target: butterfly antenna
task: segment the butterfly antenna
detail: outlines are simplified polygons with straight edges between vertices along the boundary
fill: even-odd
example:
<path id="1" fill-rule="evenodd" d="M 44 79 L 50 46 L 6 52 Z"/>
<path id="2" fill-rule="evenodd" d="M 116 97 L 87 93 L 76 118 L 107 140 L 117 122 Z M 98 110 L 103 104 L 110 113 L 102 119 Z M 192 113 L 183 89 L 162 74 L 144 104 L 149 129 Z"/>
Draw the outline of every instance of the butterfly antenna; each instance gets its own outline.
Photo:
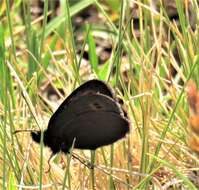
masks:
<path id="1" fill-rule="evenodd" d="M 20 130 L 16 130 L 12 133 L 15 134 L 21 132 L 37 132 L 37 130 L 29 129 L 20 129 L 22 130 L 18 129 Z"/>
<path id="2" fill-rule="evenodd" d="M 47 162 L 48 164 L 48 168 L 45 172 L 45 173 L 49 173 L 51 169 L 51 165 L 50 162 L 52 158 L 54 155 L 53 153 L 52 153 L 49 158 Z"/>
<path id="3" fill-rule="evenodd" d="M 81 163 L 85 166 L 89 168 L 90 169 L 94 169 L 94 165 L 89 162 L 85 161 L 87 160 L 82 160 L 79 156 L 73 153 L 72 152 L 72 157 L 79 161 Z"/>

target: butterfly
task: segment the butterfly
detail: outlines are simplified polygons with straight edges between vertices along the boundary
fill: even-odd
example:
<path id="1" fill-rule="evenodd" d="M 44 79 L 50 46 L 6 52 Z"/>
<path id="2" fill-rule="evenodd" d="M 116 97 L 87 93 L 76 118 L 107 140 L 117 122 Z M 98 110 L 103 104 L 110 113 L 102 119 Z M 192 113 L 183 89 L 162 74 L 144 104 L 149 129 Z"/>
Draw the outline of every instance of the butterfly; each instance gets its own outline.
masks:
<path id="1" fill-rule="evenodd" d="M 79 149 L 87 149 L 94 150 L 99 147 L 111 144 L 120 139 L 124 137 L 129 131 L 130 126 L 128 117 L 126 113 L 118 102 L 114 95 L 113 91 L 105 82 L 95 79 L 86 82 L 72 92 L 63 102 L 58 108 L 52 116 L 49 121 L 47 129 L 43 133 L 43 144 L 51 149 L 53 154 L 60 152 L 69 153 L 70 148 L 72 147 Z M 41 138 L 41 131 L 32 131 L 31 134 L 32 138 L 35 142 L 39 143 Z"/>

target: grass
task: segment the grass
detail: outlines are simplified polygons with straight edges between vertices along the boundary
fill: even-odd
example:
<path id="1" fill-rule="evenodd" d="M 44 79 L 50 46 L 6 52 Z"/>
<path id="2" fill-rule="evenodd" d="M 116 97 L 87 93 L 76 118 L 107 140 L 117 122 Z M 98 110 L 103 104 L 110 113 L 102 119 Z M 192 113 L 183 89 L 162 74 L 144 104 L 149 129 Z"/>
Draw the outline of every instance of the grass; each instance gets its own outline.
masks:
<path id="1" fill-rule="evenodd" d="M 52 14 L 48 9 L 51 1 L 45 1 L 43 14 L 41 17 L 31 18 L 31 4 L 27 1 L 19 0 L 11 5 L 9 0 L 4 0 L 0 12 L 0 118 L 0 163 L 2 167 L 0 173 L 2 189 L 115 189 L 168 189 L 198 189 L 198 185 L 193 176 L 194 172 L 199 169 L 198 155 L 190 149 L 187 140 L 189 136 L 189 110 L 185 90 L 187 83 L 191 78 L 199 85 L 198 28 L 191 29 L 186 9 L 180 0 L 175 1 L 179 18 L 179 27 L 174 21 L 170 20 L 165 8 L 160 2 L 160 12 L 156 12 L 146 3 L 137 2 L 139 18 L 139 39 L 131 25 L 137 21 L 131 16 L 130 2 L 110 1 L 84 0 L 71 3 L 60 0 L 61 5 L 60 14 L 47 23 L 47 15 Z M 96 167 L 92 170 L 85 166 L 69 155 L 58 154 L 52 159 L 50 172 L 45 173 L 48 167 L 47 161 L 51 153 L 49 149 L 34 143 L 28 133 L 12 134 L 16 129 L 45 129 L 52 114 L 63 100 L 77 87 L 83 82 L 93 78 L 97 78 L 105 81 L 114 88 L 116 95 L 124 101 L 124 106 L 127 110 L 131 125 L 131 131 L 127 137 L 113 145 L 100 148 L 94 152 L 88 151 L 72 150 L 82 159 L 94 163 Z M 88 23 L 77 32 L 71 19 L 90 5 L 94 5 L 101 19 L 99 23 Z M 111 42 L 111 48 L 110 57 L 101 65 L 96 40 L 99 36 L 104 41 Z M 55 91 L 59 98 L 58 102 L 50 101 L 45 95 L 47 85 Z M 193 1 L 192 13 L 197 15 L 198 9 L 197 2 Z M 84 53 L 88 50 L 89 63 L 84 64 Z M 175 68 L 176 74 L 172 75 L 171 67 Z M 81 44 L 77 39 L 79 34 L 82 38 Z M 20 9 L 26 16 L 20 16 Z M 174 55 L 178 51 L 179 59 Z M 196 17 L 195 23 L 198 24 L 198 18 Z M 80 53 L 76 54 L 79 46 Z"/>

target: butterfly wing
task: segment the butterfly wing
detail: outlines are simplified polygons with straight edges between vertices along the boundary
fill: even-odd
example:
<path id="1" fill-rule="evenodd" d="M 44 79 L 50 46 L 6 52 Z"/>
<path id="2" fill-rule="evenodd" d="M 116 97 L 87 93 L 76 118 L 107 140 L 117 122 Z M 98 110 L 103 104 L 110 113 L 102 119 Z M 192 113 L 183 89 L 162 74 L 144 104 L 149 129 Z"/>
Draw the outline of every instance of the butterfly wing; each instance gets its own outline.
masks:
<path id="1" fill-rule="evenodd" d="M 74 120 L 71 123 L 72 129 L 69 131 L 64 131 L 63 129 L 63 138 L 64 136 L 63 143 L 64 141 L 66 147 L 70 147 L 75 139 L 75 143 L 74 146 L 75 148 L 84 149 L 95 149 L 102 146 L 111 144 L 125 136 L 125 135 L 129 130 L 129 123 L 127 119 L 114 112 L 108 112 L 102 111 L 94 112 L 90 111 L 80 115 Z"/>
<path id="2" fill-rule="evenodd" d="M 75 147 L 80 148 L 93 149 L 105 145 L 110 144 L 123 137 L 129 129 L 129 124 L 127 118 L 125 118 L 122 110 L 117 102 L 113 99 L 108 96 L 101 94 L 94 94 L 90 94 L 74 97 L 63 110 L 57 114 L 54 120 L 50 120 L 48 129 L 47 130 L 48 136 L 54 137 L 55 135 L 62 140 L 60 141 L 64 142 L 66 147 L 70 147 L 75 137 L 76 139 Z"/>
<path id="3" fill-rule="evenodd" d="M 90 80 L 86 82 L 79 87 L 70 94 L 67 99 L 69 102 L 72 98 L 73 100 L 73 97 L 83 95 L 90 93 L 90 92 L 103 94 L 108 96 L 112 98 L 114 98 L 114 94 L 111 88 L 109 88 L 107 84 L 104 82 L 100 80 L 94 79 L 92 80 Z"/>
<path id="4" fill-rule="evenodd" d="M 57 118 L 59 114 L 60 116 L 60 113 L 64 112 L 65 110 L 68 106 L 69 102 L 73 101 L 74 98 L 77 98 L 83 95 L 92 94 L 97 94 L 95 93 L 103 94 L 110 97 L 114 99 L 114 94 L 111 88 L 110 88 L 102 81 L 95 79 L 88 81 L 83 84 L 71 93 L 63 102 L 55 112 L 50 119 L 48 127 L 49 127 L 53 126 L 49 124 L 57 122 L 56 121 L 56 116 Z"/>

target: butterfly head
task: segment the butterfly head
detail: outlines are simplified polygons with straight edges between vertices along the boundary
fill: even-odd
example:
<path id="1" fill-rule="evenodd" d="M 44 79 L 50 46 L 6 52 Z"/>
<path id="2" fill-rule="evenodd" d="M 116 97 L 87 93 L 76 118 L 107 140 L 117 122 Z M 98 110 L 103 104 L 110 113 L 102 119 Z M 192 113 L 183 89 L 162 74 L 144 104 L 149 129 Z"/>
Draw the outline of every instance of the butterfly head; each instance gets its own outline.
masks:
<path id="1" fill-rule="evenodd" d="M 36 142 L 39 143 L 40 141 L 41 135 L 41 131 L 36 131 L 38 132 L 31 132 L 32 139 Z"/>
<path id="2" fill-rule="evenodd" d="M 40 143 L 41 139 L 41 131 L 38 131 L 34 132 L 36 131 L 33 132 L 32 130 L 31 134 L 32 138 L 35 142 Z M 44 145 L 47 145 L 47 136 L 46 138 L 47 135 L 45 130 L 44 133 L 43 139 Z"/>
<path id="3" fill-rule="evenodd" d="M 47 130 L 45 130 L 43 134 L 43 141 L 44 145 L 49 147 L 53 153 L 54 154 L 58 153 L 61 149 L 61 140 L 60 142 L 59 138 L 57 138 L 49 134 Z M 35 142 L 40 143 L 41 139 L 41 131 L 37 131 L 35 132 L 31 132 L 31 134 L 32 138 Z"/>

